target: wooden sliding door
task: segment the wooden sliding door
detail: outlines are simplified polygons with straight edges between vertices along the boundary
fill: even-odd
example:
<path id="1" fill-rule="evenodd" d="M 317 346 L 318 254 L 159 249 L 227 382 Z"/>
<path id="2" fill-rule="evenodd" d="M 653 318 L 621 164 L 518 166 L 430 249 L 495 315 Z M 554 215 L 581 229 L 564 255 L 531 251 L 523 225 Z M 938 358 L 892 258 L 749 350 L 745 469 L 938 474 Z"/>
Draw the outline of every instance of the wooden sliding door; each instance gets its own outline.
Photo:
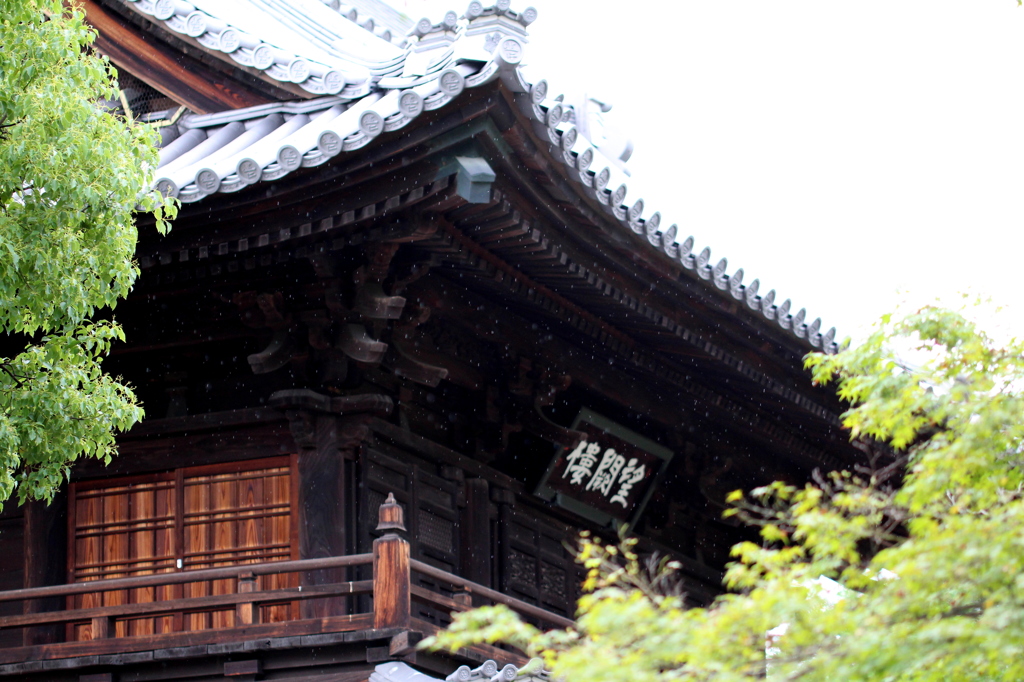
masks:
<path id="1" fill-rule="evenodd" d="M 189 468 L 153 475 L 72 484 L 69 541 L 69 582 L 78 582 L 285 560 L 297 557 L 297 542 L 294 486 L 296 482 L 294 458 L 284 457 Z M 236 579 L 81 595 L 69 600 L 69 608 L 86 608 L 232 593 L 237 590 Z M 116 637 L 234 626 L 234 609 L 217 609 L 182 613 L 164 617 L 116 620 Z M 260 622 L 286 621 L 292 617 L 291 603 L 261 606 Z M 260 576 L 255 589 L 266 590 L 289 586 L 296 580 L 289 576 Z M 75 640 L 91 639 L 88 624 L 81 624 L 68 635 Z"/>
<path id="2" fill-rule="evenodd" d="M 243 468 L 246 463 L 236 465 L 184 470 L 181 475 L 183 492 L 183 569 L 190 570 L 285 560 L 297 557 L 292 527 L 291 488 L 292 475 L 287 461 L 279 465 L 255 469 Z M 234 607 L 220 610 L 192 613 L 187 616 L 186 631 L 234 626 Z M 237 579 L 229 579 L 185 584 L 184 597 L 230 594 L 237 591 Z M 290 604 L 261 607 L 260 622 L 284 621 L 290 619 Z M 291 586 L 294 576 L 258 576 L 256 590 L 270 590 Z"/>
<path id="3" fill-rule="evenodd" d="M 178 506 L 173 474 L 128 478 L 94 484 L 72 484 L 70 512 L 69 582 L 82 582 L 171 572 L 175 572 L 178 546 L 175 522 Z M 172 599 L 180 595 L 180 588 L 167 586 L 81 595 L 69 599 L 69 608 L 87 608 Z M 175 630 L 170 618 L 149 618 L 116 623 L 117 636 L 155 634 Z M 92 639 L 88 624 L 74 626 L 73 640 Z"/>

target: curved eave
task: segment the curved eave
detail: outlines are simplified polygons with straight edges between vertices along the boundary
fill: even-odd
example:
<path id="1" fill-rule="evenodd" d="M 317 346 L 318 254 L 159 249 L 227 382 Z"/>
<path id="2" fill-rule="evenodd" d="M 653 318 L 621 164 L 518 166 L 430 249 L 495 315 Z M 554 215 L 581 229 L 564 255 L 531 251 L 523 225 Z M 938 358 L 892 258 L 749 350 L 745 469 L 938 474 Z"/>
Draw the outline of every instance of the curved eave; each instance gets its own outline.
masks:
<path id="1" fill-rule="evenodd" d="M 661 213 L 649 210 L 642 198 L 627 204 L 628 188 L 625 175 L 580 133 L 572 122 L 574 113 L 557 98 L 551 98 L 546 81 L 528 82 L 519 68 L 524 45 L 516 35 L 505 35 L 494 40 L 486 60 L 467 60 L 457 44 L 424 76 L 384 78 L 366 95 L 350 102 L 345 94 L 309 101 L 303 113 L 250 109 L 187 119 L 184 123 L 191 147 L 173 152 L 157 171 L 159 189 L 190 204 L 216 193 L 235 192 L 260 182 L 277 180 L 297 170 L 327 163 L 333 158 L 352 154 L 372 143 L 380 134 L 404 129 L 423 112 L 444 108 L 464 91 L 498 80 L 530 128 L 548 160 L 560 166 L 571 192 L 586 202 L 601 217 L 613 240 L 630 244 L 637 260 L 668 264 L 712 295 L 746 310 L 746 315 L 809 350 L 837 351 L 834 328 L 822 333 L 820 317 L 808 323 L 805 309 L 795 310 L 789 298 L 779 304 L 774 289 L 762 295 L 759 279 L 746 283 L 742 268 L 728 275 L 725 257 L 713 263 L 709 247 L 696 253 L 693 236 L 680 241 L 676 224 L 664 229 Z M 447 25 L 421 26 L 420 33 L 452 31 L 455 41 L 475 46 L 472 19 L 466 31 L 456 31 L 454 12 L 447 15 Z"/>

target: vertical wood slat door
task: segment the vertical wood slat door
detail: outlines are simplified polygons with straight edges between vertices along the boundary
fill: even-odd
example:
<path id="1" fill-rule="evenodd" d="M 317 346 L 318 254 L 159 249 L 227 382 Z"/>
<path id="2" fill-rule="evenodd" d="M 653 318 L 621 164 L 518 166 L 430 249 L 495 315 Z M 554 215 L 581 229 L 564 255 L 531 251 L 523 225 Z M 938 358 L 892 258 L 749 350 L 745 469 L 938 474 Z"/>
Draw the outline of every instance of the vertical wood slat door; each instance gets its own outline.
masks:
<path id="1" fill-rule="evenodd" d="M 183 563 L 186 570 L 203 569 L 291 559 L 295 550 L 291 529 L 291 469 L 286 460 L 278 466 L 255 469 L 232 466 L 218 466 L 185 470 L 183 478 Z M 185 630 L 197 630 L 234 626 L 234 608 L 190 613 L 186 618 Z M 236 593 L 238 587 L 236 578 L 186 584 L 184 597 L 195 597 Z M 261 606 L 260 622 L 279 622 L 292 618 L 290 603 Z M 271 590 L 297 585 L 294 575 L 258 576 L 256 590 Z"/>
<path id="2" fill-rule="evenodd" d="M 177 503 L 172 475 L 151 476 L 74 485 L 72 489 L 72 535 L 69 550 L 71 560 L 70 583 L 172 572 L 176 570 L 177 547 L 175 522 Z M 181 594 L 178 586 L 157 587 L 78 595 L 69 599 L 69 608 L 81 608 L 119 605 L 173 599 Z M 116 636 L 157 634 L 173 630 L 172 617 L 126 619 L 116 623 Z M 68 637 L 78 640 L 93 638 L 89 625 L 76 625 Z"/>
<path id="3" fill-rule="evenodd" d="M 294 559 L 298 548 L 293 530 L 293 463 L 286 457 L 219 465 L 189 468 L 163 474 L 72 484 L 71 491 L 72 510 L 69 533 L 69 582 L 76 582 Z M 69 599 L 69 608 L 83 608 L 233 593 L 237 590 L 237 580 L 232 579 L 81 595 Z M 192 612 L 157 618 L 118 619 L 114 634 L 119 637 L 234 626 L 234 609 Z M 291 603 L 261 606 L 260 622 L 276 622 L 293 618 Z M 255 589 L 262 590 L 293 586 L 296 576 L 279 576 L 260 576 Z M 88 623 L 72 627 L 68 639 L 85 640 L 93 638 Z"/>

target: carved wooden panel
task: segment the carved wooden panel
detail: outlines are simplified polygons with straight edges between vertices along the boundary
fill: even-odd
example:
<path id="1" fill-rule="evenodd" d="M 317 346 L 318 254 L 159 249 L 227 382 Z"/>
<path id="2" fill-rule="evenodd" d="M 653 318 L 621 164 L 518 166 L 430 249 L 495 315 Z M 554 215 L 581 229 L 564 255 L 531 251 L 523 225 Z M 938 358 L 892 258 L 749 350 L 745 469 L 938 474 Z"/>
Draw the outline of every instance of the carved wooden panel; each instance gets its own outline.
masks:
<path id="1" fill-rule="evenodd" d="M 500 528 L 502 557 L 499 565 L 502 591 L 559 614 L 570 616 L 574 613 L 580 579 L 579 570 L 572 555 L 565 545 L 574 541 L 574 531 L 546 518 L 539 513 L 518 506 L 503 508 Z"/>

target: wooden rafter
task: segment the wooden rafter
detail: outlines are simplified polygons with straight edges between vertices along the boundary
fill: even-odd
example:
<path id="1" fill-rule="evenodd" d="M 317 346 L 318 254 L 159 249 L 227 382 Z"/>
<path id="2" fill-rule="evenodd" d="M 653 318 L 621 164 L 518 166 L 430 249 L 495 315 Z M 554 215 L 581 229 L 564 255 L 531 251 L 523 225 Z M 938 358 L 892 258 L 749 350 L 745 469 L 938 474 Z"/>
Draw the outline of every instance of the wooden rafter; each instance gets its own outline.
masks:
<path id="1" fill-rule="evenodd" d="M 115 65 L 131 73 L 149 85 L 197 113 L 207 113 L 265 104 L 273 100 L 226 78 L 198 61 L 192 60 L 145 34 L 93 0 L 80 0 L 80 5 L 85 13 L 87 22 L 96 29 L 98 34 L 94 44 L 97 50 L 110 58 Z"/>

